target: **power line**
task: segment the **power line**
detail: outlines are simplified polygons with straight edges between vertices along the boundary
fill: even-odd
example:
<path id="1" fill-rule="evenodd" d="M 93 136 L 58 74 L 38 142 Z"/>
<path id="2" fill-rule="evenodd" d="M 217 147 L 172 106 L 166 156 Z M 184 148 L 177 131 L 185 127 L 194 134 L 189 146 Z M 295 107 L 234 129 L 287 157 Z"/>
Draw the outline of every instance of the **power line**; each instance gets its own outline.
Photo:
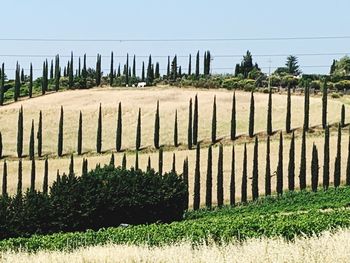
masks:
<path id="1" fill-rule="evenodd" d="M 306 36 L 284 37 L 267 37 L 245 38 L 169 38 L 141 39 L 96 39 L 98 38 L 90 39 L 66 38 L 0 38 L 0 41 L 23 42 L 221 42 L 244 41 L 281 41 L 304 40 L 319 40 L 350 39 L 350 36 L 344 35 L 340 36 Z"/>

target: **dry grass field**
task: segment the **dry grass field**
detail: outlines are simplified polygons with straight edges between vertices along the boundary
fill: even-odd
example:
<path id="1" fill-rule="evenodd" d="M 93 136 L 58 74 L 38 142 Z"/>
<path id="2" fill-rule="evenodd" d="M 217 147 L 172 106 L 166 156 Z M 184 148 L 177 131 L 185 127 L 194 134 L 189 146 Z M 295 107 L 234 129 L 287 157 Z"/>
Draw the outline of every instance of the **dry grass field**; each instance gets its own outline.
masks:
<path id="1" fill-rule="evenodd" d="M 152 88 L 132 90 L 104 88 L 100 89 L 69 91 L 23 101 L 0 108 L 0 118 L 2 123 L 7 124 L 0 127 L 3 135 L 4 153 L 8 160 L 8 189 L 11 194 L 16 190 L 18 161 L 15 157 L 18 108 L 23 104 L 25 125 L 24 146 L 24 152 L 28 153 L 29 134 L 31 118 L 37 121 L 39 110 L 43 110 L 43 142 L 44 154 L 49 155 L 49 181 L 55 180 L 58 168 L 61 172 L 68 172 L 69 160 L 68 156 L 60 158 L 56 157 L 58 123 L 60 106 L 63 105 L 65 111 L 64 134 L 64 146 L 65 152 L 74 152 L 76 148 L 77 126 L 79 110 L 83 112 L 83 142 L 85 154 L 89 161 L 89 168 L 93 168 L 98 162 L 102 165 L 108 163 L 110 158 L 110 153 L 98 155 L 90 153 L 95 152 L 98 104 L 102 102 L 103 112 L 103 150 L 114 150 L 116 122 L 117 103 L 121 100 L 123 107 L 123 147 L 133 149 L 134 145 L 137 113 L 138 107 L 142 107 L 142 146 L 152 146 L 153 140 L 153 130 L 156 101 L 160 100 L 161 132 L 161 143 L 171 145 L 173 136 L 174 112 L 178 109 L 179 131 L 180 142 L 187 144 L 188 100 L 198 94 L 199 102 L 199 139 L 205 141 L 210 140 L 212 106 L 213 96 L 217 95 L 218 137 L 228 137 L 230 130 L 232 92 L 225 90 L 208 90 L 169 88 Z M 193 191 L 193 179 L 195 163 L 195 150 L 190 151 L 183 147 L 182 148 L 164 152 L 164 171 L 170 171 L 172 163 L 172 156 L 175 152 L 177 162 L 176 167 L 178 171 L 182 171 L 183 160 L 188 156 L 189 160 L 190 180 L 190 191 Z M 236 144 L 236 200 L 240 199 L 243 151 L 243 142 L 248 141 L 248 175 L 251 174 L 253 147 L 252 140 L 243 136 Z M 248 127 L 248 121 L 250 93 L 242 92 L 236 92 L 237 108 L 238 134 L 246 134 Z M 285 124 L 285 114 L 286 96 L 281 94 L 273 94 L 273 129 L 283 129 Z M 256 113 L 255 119 L 256 131 L 264 132 L 266 126 L 267 94 L 255 93 Z M 320 163 L 320 174 L 322 178 L 323 140 L 322 134 L 317 128 L 315 133 L 309 133 L 307 141 L 307 165 L 309 171 L 311 164 L 311 147 L 314 141 L 318 147 Z M 231 152 L 232 146 L 230 140 L 224 139 L 224 168 L 225 200 L 229 200 L 229 185 L 231 169 Z M 301 127 L 303 120 L 303 96 L 292 96 L 292 128 Z M 264 194 L 264 187 L 266 148 L 265 136 L 261 136 L 259 147 L 259 170 L 260 194 Z M 321 124 L 321 97 L 312 97 L 310 107 L 310 126 Z M 202 148 L 201 153 L 201 201 L 204 202 L 206 169 L 207 163 L 207 148 Z M 341 100 L 329 99 L 329 123 L 339 121 Z M 145 150 L 139 154 L 141 170 L 146 168 L 148 156 L 151 155 L 152 165 L 158 171 L 158 153 Z M 271 173 L 275 171 L 277 166 L 278 142 L 278 134 L 272 137 L 271 150 Z M 342 179 L 345 178 L 348 136 L 346 127 L 342 141 Z M 296 136 L 296 186 L 298 186 L 298 179 L 300 158 L 301 136 L 299 131 Z M 284 145 L 284 166 L 285 188 L 287 180 L 287 173 L 290 136 L 285 136 Z M 23 162 L 23 187 L 28 187 L 30 180 L 30 161 L 26 159 Z M 37 177 L 36 186 L 40 190 L 42 183 L 44 160 L 37 160 L 36 166 Z M 334 165 L 336 138 L 336 132 L 333 128 L 331 135 L 331 181 Z M 218 147 L 214 147 L 213 154 L 213 170 L 214 176 L 213 191 L 216 192 L 216 180 Z M 80 176 L 82 157 L 75 156 L 75 172 Z M 127 152 L 128 167 L 135 165 L 135 154 L 132 152 Z M 122 153 L 115 153 L 116 165 L 121 163 Z M 272 177 L 272 189 L 275 190 L 275 177 Z M 248 194 L 250 194 L 250 181 L 248 181 Z M 310 182 L 310 176 L 306 179 Z M 341 99 L 346 102 L 346 98 Z"/>
<path id="2" fill-rule="evenodd" d="M 144 262 L 171 262 L 192 263 L 208 262 L 212 263 L 221 262 L 294 262 L 322 262 L 326 263 L 337 262 L 350 262 L 350 230 L 340 230 L 334 233 L 324 232 L 321 236 L 306 238 L 300 237 L 289 243 L 281 238 L 271 238 L 251 239 L 241 243 L 232 243 L 220 246 L 214 244 L 204 245 L 193 247 L 189 244 L 185 243 L 161 247 L 148 247 L 125 245 L 111 245 L 107 246 L 83 248 L 72 252 L 49 252 L 41 251 L 36 254 L 6 252 L 0 255 L 1 262 L 33 262 L 37 263 L 52 262 Z"/>

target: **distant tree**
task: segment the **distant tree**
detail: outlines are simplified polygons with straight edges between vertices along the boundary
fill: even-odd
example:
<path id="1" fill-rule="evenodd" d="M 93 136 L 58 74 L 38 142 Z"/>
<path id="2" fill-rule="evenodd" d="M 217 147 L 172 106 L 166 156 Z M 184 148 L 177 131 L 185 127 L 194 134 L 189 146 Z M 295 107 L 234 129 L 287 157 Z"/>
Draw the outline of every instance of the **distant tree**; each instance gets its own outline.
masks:
<path id="1" fill-rule="evenodd" d="M 317 148 L 315 144 L 313 144 L 312 153 L 311 173 L 312 183 L 312 191 L 316 192 L 317 190 L 319 175 L 319 170 L 318 153 Z"/>
<path id="2" fill-rule="evenodd" d="M 231 166 L 230 186 L 230 205 L 233 206 L 235 205 L 235 190 L 236 186 L 235 181 L 235 148 L 233 144 L 232 149 Z"/>
<path id="3" fill-rule="evenodd" d="M 116 148 L 117 152 L 119 152 L 121 151 L 122 143 L 122 113 L 121 102 L 119 102 L 118 107 L 117 121 L 116 138 Z"/>
<path id="4" fill-rule="evenodd" d="M 110 72 L 109 77 L 110 82 L 110 86 L 114 85 L 113 84 L 114 76 L 114 59 L 113 52 L 111 52 Z"/>
<path id="5" fill-rule="evenodd" d="M 327 94 L 328 94 L 326 81 L 325 80 L 322 90 L 322 125 L 323 129 L 325 129 L 327 125 Z"/>
<path id="6" fill-rule="evenodd" d="M 173 154 L 172 169 L 171 171 L 174 173 L 176 173 L 176 156 L 174 152 Z"/>
<path id="7" fill-rule="evenodd" d="M 214 96 L 213 108 L 212 119 L 212 128 L 211 137 L 211 141 L 214 145 L 216 142 L 216 124 L 217 120 L 216 115 L 216 96 Z"/>
<path id="8" fill-rule="evenodd" d="M 330 142 L 329 135 L 330 137 L 329 130 L 329 126 L 327 125 L 325 129 L 325 133 L 324 140 L 325 138 L 324 145 L 324 156 L 323 161 L 324 159 L 323 168 L 323 187 L 326 191 L 328 189 L 329 185 L 329 170 L 330 154 L 329 150 L 330 152 L 329 146 Z"/>
<path id="9" fill-rule="evenodd" d="M 196 93 L 195 97 L 194 106 L 193 124 L 193 145 L 196 145 L 198 141 L 198 97 Z"/>
<path id="10" fill-rule="evenodd" d="M 134 54 L 133 59 L 132 71 L 132 75 L 135 79 L 136 75 L 136 57 Z"/>
<path id="11" fill-rule="evenodd" d="M 337 147 L 337 152 L 335 161 L 334 176 L 334 185 L 335 187 L 339 187 L 340 186 L 341 172 L 341 131 L 341 126 L 342 125 L 338 124 L 338 130 Z"/>
<path id="12" fill-rule="evenodd" d="M 36 171 L 35 158 L 33 158 L 31 162 L 31 175 L 30 188 L 30 192 L 34 192 L 35 191 L 35 187 Z"/>
<path id="13" fill-rule="evenodd" d="M 241 201 L 242 203 L 246 203 L 247 201 L 247 153 L 246 144 L 244 144 L 244 148 L 243 163 L 242 181 L 241 196 Z"/>
<path id="14" fill-rule="evenodd" d="M 54 71 L 53 60 L 51 60 L 50 69 L 50 80 L 54 78 Z"/>
<path id="15" fill-rule="evenodd" d="M 22 157 L 23 147 L 23 108 L 22 105 L 19 111 L 18 120 L 17 141 L 17 154 L 18 158 L 20 158 Z"/>
<path id="16" fill-rule="evenodd" d="M 178 147 L 178 128 L 177 113 L 177 109 L 175 112 L 174 130 L 174 147 Z"/>
<path id="17" fill-rule="evenodd" d="M 301 74 L 301 70 L 299 69 L 298 60 L 296 56 L 291 55 L 287 57 L 286 66 L 288 70 L 288 73 L 292 75 L 297 76 Z"/>
<path id="18" fill-rule="evenodd" d="M 3 166 L 3 173 L 2 188 L 2 197 L 8 196 L 7 195 L 7 175 L 8 177 L 7 172 L 7 164 L 5 159 Z"/>
<path id="19" fill-rule="evenodd" d="M 259 197 L 258 178 L 258 138 L 259 137 L 255 136 L 255 141 L 253 159 L 253 163 L 252 182 L 252 194 L 253 200 L 255 200 Z"/>
<path id="20" fill-rule="evenodd" d="M 186 187 L 186 193 L 184 202 L 185 204 L 185 210 L 188 210 L 189 196 L 189 190 L 188 173 L 188 158 L 186 157 L 183 163 L 183 177 L 184 183 Z"/>
<path id="21" fill-rule="evenodd" d="M 125 152 L 123 155 L 122 162 L 122 169 L 125 170 L 126 170 L 127 161 Z"/>
<path id="22" fill-rule="evenodd" d="M 235 92 L 234 92 L 232 100 L 232 104 L 231 119 L 231 140 L 235 140 L 236 138 L 236 103 Z"/>
<path id="23" fill-rule="evenodd" d="M 349 128 L 348 143 L 348 155 L 347 159 L 346 174 L 346 185 L 350 186 L 350 130 Z M 1 137 L 1 132 L 0 134 L 0 139 Z"/>
<path id="24" fill-rule="evenodd" d="M 155 117 L 154 136 L 154 145 L 156 149 L 159 149 L 159 137 L 160 127 L 160 123 L 159 106 L 159 99 L 157 102 L 157 105 Z"/>
<path id="25" fill-rule="evenodd" d="M 210 144 L 208 150 L 207 167 L 206 186 L 206 206 L 207 208 L 211 208 L 212 206 L 212 147 Z"/>
<path id="26" fill-rule="evenodd" d="M 30 134 L 29 147 L 29 157 L 31 161 L 34 157 L 34 120 L 32 120 L 31 130 Z"/>
<path id="27" fill-rule="evenodd" d="M 219 146 L 218 164 L 217 183 L 217 202 L 219 207 L 223 206 L 224 201 L 224 197 L 223 178 L 223 146 L 221 143 Z"/>
<path id="28" fill-rule="evenodd" d="M 171 78 L 170 77 L 170 56 L 168 56 L 167 67 L 167 79 Z"/>
<path id="29" fill-rule="evenodd" d="M 99 106 L 98 117 L 97 134 L 96 149 L 97 153 L 101 153 L 102 151 L 102 113 L 101 102 Z"/>
<path id="30" fill-rule="evenodd" d="M 286 132 L 289 133 L 291 132 L 291 87 L 289 83 L 288 85 L 287 100 L 287 104 L 286 121 Z"/>
<path id="31" fill-rule="evenodd" d="M 141 81 L 144 82 L 145 80 L 145 65 L 143 61 L 142 64 L 142 68 Z"/>
<path id="32" fill-rule="evenodd" d="M 69 81 L 69 86 L 70 88 L 74 86 L 74 72 L 73 57 L 73 52 L 71 52 L 70 67 L 70 69 L 68 73 L 69 74 L 68 76 L 69 80 L 68 83 Z"/>
<path id="33" fill-rule="evenodd" d="M 299 180 L 300 184 L 300 190 L 305 190 L 306 186 L 306 130 L 304 127 L 302 137 L 301 153 L 300 166 Z"/>
<path id="34" fill-rule="evenodd" d="M 135 170 L 139 170 L 139 160 L 138 151 L 136 151 L 135 158 Z"/>
<path id="35" fill-rule="evenodd" d="M 101 82 L 101 74 L 102 76 L 101 69 L 101 55 L 99 54 L 97 54 L 96 69 L 96 85 L 99 86 L 100 86 Z"/>
<path id="36" fill-rule="evenodd" d="M 22 169 L 22 160 L 20 157 L 18 164 L 18 174 L 17 191 L 17 195 L 20 196 L 22 195 L 22 180 L 23 176 Z M 4 171 L 5 169 L 5 164 L 4 166 Z"/>
<path id="37" fill-rule="evenodd" d="M 44 167 L 44 171 L 43 186 L 43 194 L 47 194 L 48 192 L 48 158 L 45 159 Z"/>
<path id="38" fill-rule="evenodd" d="M 254 123 L 255 107 L 254 97 L 254 93 L 253 91 L 251 92 L 250 107 L 249 124 L 249 137 L 253 138 L 252 137 L 254 136 Z"/>
<path id="39" fill-rule="evenodd" d="M 177 56 L 175 55 L 172 61 L 171 66 L 171 79 L 175 81 L 177 78 L 178 73 L 177 70 Z"/>
<path id="40" fill-rule="evenodd" d="M 42 122 L 42 112 L 40 109 L 39 115 L 38 128 L 37 135 L 38 147 L 37 151 L 38 149 L 38 157 L 41 157 L 42 155 L 42 131 L 43 127 Z"/>
<path id="41" fill-rule="evenodd" d="M 152 169 L 151 166 L 151 159 L 149 155 L 148 158 L 148 162 L 147 167 L 147 171 L 150 171 Z"/>
<path id="42" fill-rule="evenodd" d="M 192 97 L 189 102 L 189 111 L 188 128 L 188 137 L 187 135 L 188 141 L 188 149 L 192 149 Z"/>
<path id="43" fill-rule="evenodd" d="M 81 59 L 79 56 L 78 63 L 78 72 L 77 76 L 80 77 L 81 77 Z"/>
<path id="44" fill-rule="evenodd" d="M 32 64 L 31 62 L 30 67 L 29 79 L 28 90 L 28 94 L 29 98 L 32 98 L 33 84 L 33 69 Z"/>
<path id="45" fill-rule="evenodd" d="M 114 153 L 111 153 L 111 155 L 109 165 L 113 167 L 115 167 L 115 160 Z"/>
<path id="46" fill-rule="evenodd" d="M 63 106 L 61 106 L 60 115 L 59 123 L 58 140 L 58 156 L 61 157 L 63 152 L 63 122 L 64 124 L 63 119 L 64 117 Z"/>
<path id="47" fill-rule="evenodd" d="M 267 137 L 266 148 L 266 160 L 265 177 L 265 195 L 267 196 L 271 195 L 271 176 L 270 159 L 270 136 Z"/>
<path id="48" fill-rule="evenodd" d="M 80 155 L 82 154 L 82 113 L 81 110 L 79 114 L 78 129 L 78 134 L 77 139 L 78 137 L 77 150 L 77 154 Z"/>
<path id="49" fill-rule="evenodd" d="M 341 127 L 345 127 L 345 106 L 346 105 L 342 104 L 341 113 Z"/>
<path id="50" fill-rule="evenodd" d="M 86 54 L 84 54 L 83 61 L 83 65 L 82 74 L 83 84 L 86 89 L 87 86 L 87 73 L 86 58 Z"/>
<path id="51" fill-rule="evenodd" d="M 16 67 L 15 78 L 15 82 L 14 97 L 14 101 L 17 101 L 20 95 L 20 89 L 21 85 L 20 76 L 20 67 L 17 61 Z"/>
<path id="52" fill-rule="evenodd" d="M 137 125 L 136 134 L 136 150 L 139 150 L 141 145 L 141 108 L 139 108 L 138 117 Z"/>
<path id="53" fill-rule="evenodd" d="M 200 143 L 197 143 L 196 152 L 196 163 L 195 167 L 194 184 L 194 195 L 193 208 L 194 210 L 198 210 L 200 206 Z"/>
<path id="54" fill-rule="evenodd" d="M 195 71 L 195 75 L 197 79 L 199 78 L 200 70 L 199 66 L 200 60 L 199 56 L 199 52 L 198 50 L 196 57 L 196 64 Z"/>
<path id="55" fill-rule="evenodd" d="M 304 127 L 305 131 L 308 131 L 309 127 L 309 88 L 308 83 L 305 87 L 304 92 Z"/>
<path id="56" fill-rule="evenodd" d="M 71 154 L 70 159 L 69 170 L 69 174 L 70 176 L 74 176 L 74 159 L 73 154 Z"/>
<path id="57" fill-rule="evenodd" d="M 158 171 L 159 175 L 162 175 L 163 173 L 163 148 L 159 148 L 158 154 L 159 152 L 158 163 Z"/>
<path id="58" fill-rule="evenodd" d="M 2 158 L 3 150 L 2 134 L 0 131 L 0 160 Z"/>
<path id="59" fill-rule="evenodd" d="M 149 57 L 147 69 L 147 74 L 146 81 L 147 85 L 152 85 L 153 83 L 153 75 L 152 62 L 152 58 L 150 54 Z"/>
<path id="60" fill-rule="evenodd" d="M 154 75 L 155 79 L 160 79 L 160 67 L 158 62 L 156 62 L 155 73 L 155 77 Z"/>
<path id="61" fill-rule="evenodd" d="M 192 58 L 191 60 L 191 54 L 189 54 L 188 70 L 188 76 L 190 76 L 192 72 L 191 73 L 192 68 L 192 64 L 191 66 L 192 60 L 191 62 Z"/>
<path id="62" fill-rule="evenodd" d="M 1 72 L 0 89 L 0 106 L 2 106 L 4 102 L 4 96 L 5 90 L 3 89 L 5 89 L 4 85 L 5 81 L 5 72 L 4 63 L 2 63 Z"/>
<path id="63" fill-rule="evenodd" d="M 270 86 L 269 90 L 268 103 L 267 121 L 267 133 L 268 135 L 272 135 L 272 105 L 272 90 Z"/>
<path id="64" fill-rule="evenodd" d="M 289 191 L 294 191 L 295 187 L 295 135 L 293 131 L 291 141 L 289 155 L 288 174 L 288 187 Z"/>
<path id="65" fill-rule="evenodd" d="M 277 190 L 276 188 L 277 194 L 281 195 L 283 192 L 283 139 L 282 132 L 280 132 L 280 136 L 279 151 L 278 163 L 277 170 Z"/>

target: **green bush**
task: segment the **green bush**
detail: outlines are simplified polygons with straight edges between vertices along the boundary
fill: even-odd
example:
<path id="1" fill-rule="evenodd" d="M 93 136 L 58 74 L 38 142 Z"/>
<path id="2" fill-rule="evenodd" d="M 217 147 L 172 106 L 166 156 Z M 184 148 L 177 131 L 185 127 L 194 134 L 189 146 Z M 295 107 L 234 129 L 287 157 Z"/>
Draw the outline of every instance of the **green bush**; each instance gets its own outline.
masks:
<path id="1" fill-rule="evenodd" d="M 350 80 L 344 80 L 334 83 L 334 88 L 339 91 L 348 90 L 350 89 Z"/>

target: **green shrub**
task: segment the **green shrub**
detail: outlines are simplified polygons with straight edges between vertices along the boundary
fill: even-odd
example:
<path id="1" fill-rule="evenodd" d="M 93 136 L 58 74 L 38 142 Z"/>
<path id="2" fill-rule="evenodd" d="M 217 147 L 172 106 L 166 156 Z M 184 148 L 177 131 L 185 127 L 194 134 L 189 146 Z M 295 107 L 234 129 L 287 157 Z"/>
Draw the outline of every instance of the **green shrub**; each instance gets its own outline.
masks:
<path id="1" fill-rule="evenodd" d="M 332 93 L 331 97 L 337 99 L 335 98 L 339 98 L 342 96 L 338 93 Z"/>

